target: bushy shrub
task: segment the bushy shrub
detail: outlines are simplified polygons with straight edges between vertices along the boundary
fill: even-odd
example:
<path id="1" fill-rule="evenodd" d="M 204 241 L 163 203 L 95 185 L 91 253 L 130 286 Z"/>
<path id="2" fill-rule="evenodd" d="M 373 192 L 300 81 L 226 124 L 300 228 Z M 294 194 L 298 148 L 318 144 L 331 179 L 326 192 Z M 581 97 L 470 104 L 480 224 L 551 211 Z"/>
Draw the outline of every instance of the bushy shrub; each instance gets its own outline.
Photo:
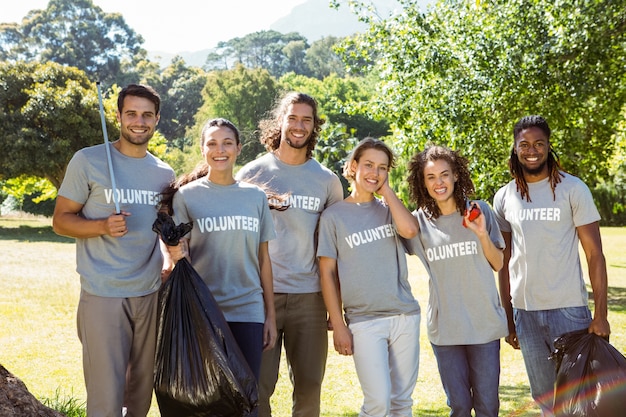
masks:
<path id="1" fill-rule="evenodd" d="M 591 188 L 594 199 L 601 216 L 600 226 L 626 226 L 626 185 L 618 176 L 609 182 L 601 181 L 597 183 L 595 187 Z"/>
<path id="2" fill-rule="evenodd" d="M 20 205 L 18 200 L 14 196 L 5 194 L 1 197 L 3 202 L 0 205 L 0 215 L 5 215 L 13 213 L 20 211 Z"/>
<path id="3" fill-rule="evenodd" d="M 29 194 L 24 196 L 24 200 L 22 204 L 22 211 L 26 213 L 45 216 L 50 217 L 53 213 L 55 205 L 55 199 L 48 199 L 41 201 L 37 200 L 41 196 L 41 192 L 35 192 L 37 193 Z"/>

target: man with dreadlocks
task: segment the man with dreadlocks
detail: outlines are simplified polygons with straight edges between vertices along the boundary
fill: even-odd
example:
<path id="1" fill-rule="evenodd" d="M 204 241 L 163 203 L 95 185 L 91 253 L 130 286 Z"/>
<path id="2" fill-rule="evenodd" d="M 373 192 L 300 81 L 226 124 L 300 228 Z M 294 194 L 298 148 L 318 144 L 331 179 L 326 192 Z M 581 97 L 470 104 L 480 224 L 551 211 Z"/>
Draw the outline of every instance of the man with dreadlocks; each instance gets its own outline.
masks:
<path id="1" fill-rule="evenodd" d="M 553 403 L 556 374 L 554 363 L 548 359 L 554 349 L 553 340 L 564 333 L 587 328 L 590 333 L 608 337 L 610 328 L 607 318 L 607 273 L 599 229 L 600 217 L 588 188 L 580 179 L 564 172 L 550 143 L 550 129 L 547 122 L 540 116 L 525 116 L 513 128 L 514 142 L 509 161 L 509 167 L 513 180 L 498 191 L 494 198 L 494 209 L 505 241 L 504 266 L 499 272 L 501 294 L 509 324 L 509 335 L 504 339 L 516 349 L 521 349 L 530 383 L 531 394 L 539 406 L 544 417 L 553 416 Z M 592 319 L 578 252 L 579 240 L 585 253 L 594 300 L 594 314 Z"/>

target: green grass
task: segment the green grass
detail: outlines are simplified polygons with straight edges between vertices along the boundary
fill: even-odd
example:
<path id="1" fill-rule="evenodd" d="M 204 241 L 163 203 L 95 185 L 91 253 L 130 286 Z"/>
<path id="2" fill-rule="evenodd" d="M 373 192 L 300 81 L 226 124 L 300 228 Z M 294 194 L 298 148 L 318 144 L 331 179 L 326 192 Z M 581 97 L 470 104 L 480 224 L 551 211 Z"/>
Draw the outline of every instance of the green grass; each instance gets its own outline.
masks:
<path id="1" fill-rule="evenodd" d="M 3 253 L 3 275 L 0 286 L 0 363 L 22 380 L 34 395 L 46 401 L 48 405 L 72 416 L 79 416 L 85 399 L 81 360 L 80 345 L 76 335 L 75 314 L 80 287 L 75 268 L 75 250 L 73 240 L 57 236 L 52 232 L 49 219 L 25 218 L 0 218 L 0 253 Z M 626 350 L 626 228 L 602 228 L 603 241 L 609 272 L 609 318 L 612 328 L 611 343 L 622 352 Z M 329 350 L 327 370 L 322 393 L 322 415 L 328 417 L 356 417 L 363 399 L 351 358 L 337 355 L 332 346 L 332 335 L 329 334 Z M 501 357 L 501 416 L 514 417 L 537 416 L 538 412 L 530 398 L 526 376 L 520 352 L 503 343 Z M 414 396 L 414 414 L 421 416 L 447 416 L 449 412 L 439 378 L 434 357 L 426 336 L 424 318 L 422 316 L 420 370 Z M 275 417 L 290 417 L 291 389 L 284 361 L 278 386 L 272 400 Z M 423 268 L 415 257 L 410 257 L 409 264 L 413 289 L 425 313 L 428 296 L 428 282 Z M 154 400 L 149 416 L 159 417 L 158 408 Z"/>
<path id="2" fill-rule="evenodd" d="M 86 411 L 85 406 L 85 402 L 79 400 L 75 397 L 71 395 L 65 395 L 61 394 L 58 388 L 53 398 L 43 398 L 42 403 L 46 406 L 62 413 L 67 417 L 85 417 Z"/>

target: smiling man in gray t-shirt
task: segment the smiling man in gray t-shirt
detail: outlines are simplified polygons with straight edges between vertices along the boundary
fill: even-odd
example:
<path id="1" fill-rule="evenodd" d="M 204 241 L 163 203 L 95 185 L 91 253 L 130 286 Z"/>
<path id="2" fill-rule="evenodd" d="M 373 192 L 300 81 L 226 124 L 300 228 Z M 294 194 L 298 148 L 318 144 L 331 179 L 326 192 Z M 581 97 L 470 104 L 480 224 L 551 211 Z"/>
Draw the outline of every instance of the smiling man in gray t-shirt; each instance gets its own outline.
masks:
<path id="1" fill-rule="evenodd" d="M 553 340 L 564 333 L 584 329 L 602 336 L 609 336 L 610 328 L 607 318 L 607 270 L 602 248 L 599 226 L 600 217 L 588 188 L 581 180 L 562 171 L 550 143 L 550 129 L 547 122 L 540 116 L 526 116 L 514 126 L 514 143 L 509 162 L 510 171 L 515 179 L 497 191 L 494 200 L 494 211 L 506 243 L 504 266 L 499 272 L 502 301 L 508 316 L 509 334 L 505 340 L 516 349 L 521 349 L 529 378 L 532 396 L 540 407 L 544 417 L 553 417 L 553 392 L 556 376 L 553 362 L 548 359 L 554 349 Z M 594 313 L 592 317 L 588 307 L 587 294 L 577 249 L 580 242 L 587 258 L 589 275 L 594 297 Z"/>
<path id="2" fill-rule="evenodd" d="M 77 268 L 81 281 L 81 292 L 77 315 L 78 333 L 83 349 L 83 366 L 87 395 L 87 414 L 91 416 L 120 416 L 124 405 L 129 416 L 146 416 L 151 404 L 156 340 L 158 290 L 160 286 L 163 263 L 158 237 L 151 227 L 156 217 L 160 193 L 174 178 L 174 172 L 168 165 L 147 152 L 148 143 L 154 134 L 159 117 L 160 98 L 151 87 L 131 84 L 121 91 L 118 100 L 118 120 L 121 132 L 119 140 L 83 149 L 74 155 L 67 168 L 65 177 L 59 191 L 53 217 L 53 226 L 56 233 L 76 238 Z M 117 185 L 115 189 L 112 185 L 105 146 L 109 147 Z M 115 212 L 114 201 L 119 203 L 120 213 Z"/>
<path id="3" fill-rule="evenodd" d="M 328 344 L 326 310 L 321 293 L 316 255 L 316 229 L 321 212 L 330 205 L 343 199 L 343 191 L 339 178 L 312 158 L 312 153 L 323 121 L 317 115 L 317 104 L 313 98 L 305 94 L 292 92 L 285 95 L 274 110 L 274 118 L 261 121 L 261 142 L 265 144 L 268 153 L 243 167 L 237 174 L 237 180 L 245 180 L 259 184 L 278 194 L 284 194 L 287 198 L 285 210 L 272 210 L 277 237 L 269 242 L 274 282 L 276 320 L 278 335 L 275 347 L 263 354 L 259 387 L 259 417 L 271 417 L 270 401 L 278 378 L 282 345 L 284 345 L 293 386 L 293 417 L 315 417 L 320 415 L 321 384 L 324 376 Z"/>

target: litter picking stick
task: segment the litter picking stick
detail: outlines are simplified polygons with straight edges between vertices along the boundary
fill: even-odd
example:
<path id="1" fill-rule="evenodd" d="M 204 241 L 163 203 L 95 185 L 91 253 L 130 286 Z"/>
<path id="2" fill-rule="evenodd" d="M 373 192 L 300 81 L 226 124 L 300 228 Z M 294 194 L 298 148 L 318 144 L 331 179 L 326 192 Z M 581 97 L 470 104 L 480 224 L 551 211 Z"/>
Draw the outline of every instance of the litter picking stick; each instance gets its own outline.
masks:
<path id="1" fill-rule="evenodd" d="M 121 212 L 116 191 L 116 184 L 112 161 L 111 153 L 109 143 L 108 135 L 106 125 L 105 116 L 101 91 L 100 86 L 100 81 L 96 82 L 100 113 L 105 146 L 112 189 L 112 198 L 115 206 L 115 210 L 117 214 L 121 213 Z"/>

